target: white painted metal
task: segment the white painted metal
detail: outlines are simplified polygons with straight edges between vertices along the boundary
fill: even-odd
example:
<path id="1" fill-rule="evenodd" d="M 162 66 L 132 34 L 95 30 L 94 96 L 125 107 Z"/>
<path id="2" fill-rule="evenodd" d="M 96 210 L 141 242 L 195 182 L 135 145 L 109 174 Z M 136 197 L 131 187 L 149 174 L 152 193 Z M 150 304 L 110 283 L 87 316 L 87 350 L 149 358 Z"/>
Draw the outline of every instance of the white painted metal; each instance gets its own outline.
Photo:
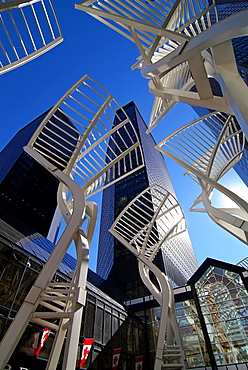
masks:
<path id="1" fill-rule="evenodd" d="M 158 302 L 161 307 L 161 315 L 156 353 L 155 370 L 163 368 L 180 368 L 185 369 L 185 359 L 179 330 L 174 310 L 174 297 L 172 287 L 166 275 L 159 270 L 153 263 L 155 256 L 166 241 L 185 231 L 185 220 L 180 206 L 174 196 L 158 185 L 153 185 L 145 190 L 132 201 L 128 205 L 117 218 L 109 231 L 118 240 L 136 256 L 138 261 L 140 275 L 144 283 Z M 150 276 L 151 271 L 157 279 L 157 284 L 155 285 Z M 178 360 L 176 364 L 171 362 L 172 357 Z"/>
<path id="2" fill-rule="evenodd" d="M 177 102 L 174 97 L 162 95 L 161 92 L 164 91 L 164 86 L 169 87 L 169 90 L 174 89 L 184 91 L 189 89 L 194 86 L 194 81 L 191 75 L 189 67 L 187 61 L 178 66 L 173 69 L 164 76 L 159 79 L 159 78 L 154 77 L 151 81 L 149 88 L 150 92 L 155 96 L 151 114 L 152 121 L 150 121 L 149 127 L 155 127 L 175 105 Z"/>
<path id="3" fill-rule="evenodd" d="M 212 52 L 214 60 L 216 73 L 216 77 L 220 84 L 224 95 L 228 101 L 246 136 L 248 141 L 248 122 L 247 91 L 247 87 L 240 75 L 237 68 L 233 49 L 232 44 L 230 39 L 225 42 L 220 43 L 212 47 Z"/>
<path id="4" fill-rule="evenodd" d="M 156 146 L 157 149 L 187 169 L 187 174 L 195 180 L 202 187 L 202 192 L 195 202 L 191 210 L 201 212 L 206 211 L 215 222 L 248 245 L 248 204 L 242 199 L 228 189 L 219 184 L 218 181 L 241 159 L 245 143 L 245 137 L 234 116 L 229 115 L 218 112 L 214 112 L 196 120 L 184 126 L 167 137 Z M 237 208 L 216 208 L 211 203 L 211 197 L 214 190 L 220 192 L 237 204 Z M 195 208 L 202 202 L 204 206 L 204 209 Z"/>
<path id="5" fill-rule="evenodd" d="M 166 1 L 162 0 L 157 2 L 150 1 L 144 2 L 137 0 L 126 1 L 114 0 L 110 2 L 106 1 L 87 0 L 75 5 L 76 9 L 84 11 L 88 13 L 132 41 L 136 44 L 141 54 L 136 65 L 138 67 L 144 62 L 149 65 L 175 50 L 186 41 L 191 39 L 194 35 L 209 27 L 211 23 L 209 12 L 214 8 L 214 4 L 209 6 L 205 0 L 201 0 L 194 2 L 187 0 Z M 195 25 L 195 30 L 192 25 Z"/>
<path id="6" fill-rule="evenodd" d="M 208 6 L 207 2 L 201 0 L 196 2 L 185 0 L 170 2 L 163 1 L 155 2 L 126 1 L 126 2 L 116 0 L 111 2 L 111 6 L 107 6 L 104 1 L 100 3 L 95 1 L 86 1 L 76 5 L 76 8 L 87 12 L 136 43 L 141 55 L 133 68 L 141 68 L 141 74 L 147 78 L 152 78 L 154 75 L 152 71 L 159 60 L 174 52 L 183 53 L 183 49 L 190 40 L 210 27 L 216 19 L 214 8 L 214 4 Z M 161 75 L 153 83 L 159 91 L 163 87 L 186 90 L 196 84 L 201 97 L 205 99 L 212 98 L 212 94 L 201 56 L 199 53 L 189 58 L 187 63 L 178 66 L 173 70 L 166 69 L 166 75 Z M 170 97 L 162 97 L 155 98 L 150 122 L 149 126 L 153 128 L 176 103 L 172 94 Z M 188 79 L 191 79 L 191 83 L 187 83 L 186 76 L 181 80 L 182 73 L 189 69 L 189 65 L 194 78 L 188 75 Z M 142 70 L 149 65 L 149 74 L 145 74 Z M 148 26 L 153 25 L 153 29 L 148 30 Z"/>
<path id="7" fill-rule="evenodd" d="M 127 174 L 136 170 L 144 165 L 138 137 L 128 116 L 112 96 L 95 81 L 87 76 L 84 76 L 65 94 L 47 115 L 30 141 L 29 145 L 39 153 L 64 171 L 68 175 L 72 172 L 74 180 L 79 183 L 86 197 L 94 194 L 108 186 Z M 117 109 L 122 118 L 117 115 L 115 125 L 112 125 Z M 70 132 L 65 132 L 65 129 L 59 127 L 58 122 L 67 127 Z M 49 139 L 49 149 L 45 140 Z M 123 162 L 122 169 L 120 163 L 121 158 Z M 74 144 L 71 143 L 75 137 Z"/>
<path id="8" fill-rule="evenodd" d="M 138 0 L 116 0 L 108 1 L 86 0 L 76 5 L 76 9 L 83 10 L 135 43 L 141 55 L 132 68 L 141 68 L 141 74 L 146 78 L 150 79 L 149 86 L 151 92 L 156 96 L 153 107 L 148 131 L 152 130 L 171 108 L 179 101 L 194 105 L 235 114 L 243 131 L 248 139 L 248 111 L 246 103 L 248 99 L 248 88 L 242 80 L 237 70 L 230 40 L 237 37 L 248 35 L 248 26 L 247 22 L 248 10 L 235 14 L 230 17 L 219 22 L 214 2 L 210 5 L 205 1 L 176 0 L 172 2 L 163 0 L 142 2 Z M 179 70 L 184 69 L 186 61 L 191 71 L 193 82 L 197 89 L 197 93 L 187 91 L 193 84 L 181 83 Z M 208 80 L 210 70 L 221 85 L 224 98 L 214 97 Z M 173 81 L 170 80 L 173 74 Z"/>
<path id="9" fill-rule="evenodd" d="M 75 368 L 82 313 L 86 297 L 86 281 L 88 268 L 89 246 L 94 231 L 97 213 L 97 206 L 93 202 L 85 201 L 85 198 L 108 186 L 133 171 L 143 166 L 143 158 L 138 138 L 130 120 L 122 109 L 108 92 L 88 76 L 85 76 L 64 95 L 43 120 L 28 144 L 24 149 L 31 156 L 55 176 L 60 182 L 58 193 L 58 205 L 67 225 L 52 253 L 27 296 L 1 343 L 0 369 L 4 368 L 29 321 L 48 327 L 57 332 L 46 370 L 52 370 L 56 368 L 66 333 L 67 337 L 63 365 L 63 370 L 70 370 Z M 52 278 L 73 239 L 76 247 L 77 257 L 77 265 L 71 284 L 52 283 Z M 37 311 L 40 305 L 49 311 Z"/>
<path id="10" fill-rule="evenodd" d="M 1 40 L 0 55 L 0 74 L 7 72 L 26 63 L 43 54 L 63 41 L 61 31 L 57 17 L 51 1 L 49 0 L 12 0 L 8 1 L 0 0 L 0 36 Z"/>
<path id="11" fill-rule="evenodd" d="M 141 70 L 143 76 L 148 77 L 150 76 L 149 87 L 151 93 L 163 99 L 172 99 L 176 102 L 180 101 L 192 105 L 205 107 L 210 109 L 223 111 L 229 113 L 235 114 L 243 130 L 248 138 L 248 117 L 246 103 L 248 96 L 248 89 L 237 71 L 236 63 L 230 41 L 231 39 L 248 34 L 248 27 L 247 23 L 248 11 L 244 11 L 236 14 L 215 24 L 204 32 L 188 42 L 182 52 L 180 49 L 164 57 L 154 64 L 149 66 L 144 64 Z M 206 99 L 198 93 L 191 92 L 173 88 L 169 85 L 165 84 L 161 85 L 157 89 L 157 80 L 172 70 L 186 61 L 190 61 L 195 55 L 199 55 L 200 52 L 204 59 L 205 76 L 202 85 L 199 78 L 197 83 L 194 70 L 197 71 L 197 64 L 192 69 L 192 63 L 190 66 L 195 85 L 196 85 L 198 92 L 206 85 L 204 83 L 206 75 L 217 79 L 221 86 L 224 99 L 216 96 Z M 159 121 L 154 118 L 154 111 L 151 116 L 148 131 L 151 131 Z M 209 47 L 212 51 L 211 55 L 206 51 Z M 222 50 L 218 55 L 217 50 Z M 222 43 L 225 46 L 221 47 Z M 215 60 L 220 55 L 219 59 Z"/>
<path id="12" fill-rule="evenodd" d="M 30 150 L 28 154 L 32 153 L 33 157 L 38 159 L 41 164 L 50 171 L 61 181 L 63 181 L 73 194 L 74 203 L 74 209 L 67 227 L 58 242 L 52 253 L 25 299 L 14 320 L 10 326 L 2 341 L 0 346 L 1 352 L 0 363 L 1 369 L 4 369 L 5 365 L 10 357 L 30 320 L 55 330 L 59 330 L 59 325 L 54 324 L 53 321 L 63 318 L 68 319 L 69 317 L 67 307 L 70 304 L 76 303 L 81 287 L 76 287 L 73 283 L 66 286 L 60 284 L 51 285 L 51 281 L 55 272 L 58 267 L 72 240 L 76 237 L 85 209 L 85 201 L 80 187 L 69 177 L 43 158 Z M 51 322 L 47 320 L 47 315 L 40 314 L 35 312 L 39 304 L 54 311 L 50 318 Z M 55 307 L 55 303 L 61 307 L 61 311 Z M 59 288 L 59 294 L 55 290 Z M 50 303 L 50 306 L 45 306 Z"/>

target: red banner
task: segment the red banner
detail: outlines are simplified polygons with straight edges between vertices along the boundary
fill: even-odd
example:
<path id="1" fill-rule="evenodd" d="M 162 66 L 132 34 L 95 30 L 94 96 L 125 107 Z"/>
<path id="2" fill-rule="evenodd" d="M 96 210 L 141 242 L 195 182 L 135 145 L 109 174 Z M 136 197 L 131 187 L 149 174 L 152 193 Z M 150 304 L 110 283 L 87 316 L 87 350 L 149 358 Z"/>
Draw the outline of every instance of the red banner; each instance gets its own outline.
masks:
<path id="1" fill-rule="evenodd" d="M 36 331 L 34 331 L 31 338 L 31 346 L 33 350 L 33 354 L 35 354 L 35 350 L 36 351 L 39 344 L 40 331 L 38 330 Z"/>
<path id="2" fill-rule="evenodd" d="M 87 359 L 89 353 L 91 349 L 91 347 L 94 341 L 94 339 L 84 339 L 83 349 L 82 350 L 81 359 L 79 360 L 77 360 L 76 365 L 77 368 L 83 367 L 83 366 Z"/>
<path id="3" fill-rule="evenodd" d="M 135 370 L 142 370 L 143 368 L 143 356 L 139 356 L 135 358 Z"/>
<path id="4" fill-rule="evenodd" d="M 119 360 L 122 348 L 116 348 L 118 349 L 113 349 L 113 353 L 112 366 L 112 370 L 116 370 L 118 367 Z"/>
<path id="5" fill-rule="evenodd" d="M 39 344 L 35 350 L 34 348 L 34 355 L 37 356 L 38 356 L 40 352 L 48 338 L 50 333 L 51 333 L 51 330 L 48 328 L 44 328 L 42 334 L 41 340 L 40 340 Z M 35 339 L 34 337 L 34 341 L 33 345 L 35 345 Z"/>

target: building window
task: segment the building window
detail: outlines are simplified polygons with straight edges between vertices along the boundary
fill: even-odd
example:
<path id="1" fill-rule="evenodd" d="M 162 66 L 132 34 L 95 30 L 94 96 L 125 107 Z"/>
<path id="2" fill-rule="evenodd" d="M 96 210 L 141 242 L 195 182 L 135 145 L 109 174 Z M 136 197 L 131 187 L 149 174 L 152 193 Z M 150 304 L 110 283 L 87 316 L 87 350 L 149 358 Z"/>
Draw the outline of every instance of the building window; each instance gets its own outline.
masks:
<path id="1" fill-rule="evenodd" d="M 226 270 L 212 266 L 211 265 L 195 285 L 202 313 L 217 365 L 247 362 L 248 360 L 248 295 L 241 278 L 239 274 Z"/>

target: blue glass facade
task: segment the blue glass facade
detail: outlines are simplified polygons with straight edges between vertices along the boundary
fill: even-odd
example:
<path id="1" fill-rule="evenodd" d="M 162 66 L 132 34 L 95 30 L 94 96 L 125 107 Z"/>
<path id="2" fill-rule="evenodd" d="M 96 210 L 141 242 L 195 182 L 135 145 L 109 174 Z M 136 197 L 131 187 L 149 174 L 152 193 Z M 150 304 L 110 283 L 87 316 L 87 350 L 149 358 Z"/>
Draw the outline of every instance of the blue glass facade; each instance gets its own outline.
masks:
<path id="1" fill-rule="evenodd" d="M 155 301 L 146 290 L 140 281 L 137 269 L 137 260 L 121 245 L 115 242 L 107 231 L 115 217 L 132 198 L 149 185 L 156 182 L 170 190 L 174 194 L 173 187 L 162 155 L 154 149 L 155 143 L 151 135 L 146 134 L 146 126 L 135 105 L 131 103 L 124 107 L 137 129 L 142 143 L 146 167 L 138 170 L 104 191 L 102 218 L 98 264 L 107 277 L 109 281 L 89 270 L 87 280 L 87 299 L 82 321 L 81 338 L 95 338 L 95 343 L 87 360 L 86 367 L 91 370 L 112 368 L 112 348 L 122 348 L 120 363 L 121 368 L 134 369 L 136 356 L 144 356 L 143 370 L 151 370 L 154 365 L 154 354 L 156 346 L 157 321 L 160 317 L 160 309 Z M 195 256 L 186 231 L 185 234 L 167 243 L 157 259 L 157 264 L 164 269 L 174 285 L 179 285 L 191 277 L 186 286 L 175 289 L 176 310 L 186 355 L 188 368 L 205 370 L 210 368 L 230 370 L 230 364 L 239 370 L 248 369 L 247 280 L 247 273 L 244 268 L 237 268 L 217 261 L 209 260 L 191 276 L 197 268 Z M 20 230 L 16 230 L 8 223 L 0 220 L 0 336 L 4 335 L 10 321 L 14 318 L 17 311 L 35 279 L 52 252 L 55 245 L 36 231 L 28 236 Z M 30 324 L 24 334 L 15 352 L 9 362 L 13 370 L 21 368 L 44 370 L 53 344 L 54 336 L 52 332 L 37 358 L 34 354 L 33 337 L 42 334 L 43 328 Z M 54 281 L 70 281 L 76 264 L 75 258 L 66 253 L 54 277 Z M 111 278 L 118 283 L 120 290 L 115 285 L 111 285 Z M 139 313 L 137 317 L 130 312 Z M 125 301 L 128 296 L 130 302 Z"/>
<path id="2" fill-rule="evenodd" d="M 48 112 L 48 110 L 41 115 L 23 128 L 19 130 L 9 143 L 6 145 L 0 153 L 0 161 L 1 165 L 0 170 L 0 183 L 1 183 L 15 163 L 23 151 L 23 146 L 27 145 L 28 142 Z"/>
<path id="3" fill-rule="evenodd" d="M 132 102 L 123 107 L 136 129 L 140 138 L 145 162 L 145 167 L 138 170 L 112 186 L 104 190 L 103 194 L 97 266 L 97 273 L 105 279 L 115 283 L 120 289 L 126 295 L 127 299 L 132 299 L 150 294 L 143 285 L 140 280 L 138 271 L 136 258 L 111 236 L 108 230 L 111 226 L 115 218 L 129 202 L 143 190 L 149 186 L 156 183 L 163 187 L 174 195 L 175 194 L 167 168 L 162 155 L 154 148 L 155 144 L 154 140 L 151 134 L 146 134 L 147 127 L 137 108 L 133 102 Z M 159 253 L 155 262 L 162 270 L 166 272 L 174 286 L 182 285 L 187 281 L 197 268 L 197 264 L 193 249 L 187 231 L 181 235 L 166 243 L 160 253 Z"/>
<path id="4" fill-rule="evenodd" d="M 23 147 L 28 144 L 30 139 L 48 112 L 44 113 L 19 131 L 0 153 L 1 168 L 0 175 L 0 217 L 15 228 L 26 235 L 29 235 L 38 232 L 43 236 L 47 236 L 54 214 L 57 204 L 57 196 L 58 180 L 32 158 L 24 152 Z M 56 122 L 50 123 L 59 127 L 63 126 L 66 131 L 70 130 L 72 144 L 76 143 L 77 137 L 75 132 L 66 126 L 59 119 L 64 113 L 58 112 Z M 69 147 L 62 150 L 60 148 L 60 155 L 68 160 L 68 155 Z M 57 148 L 53 148 L 54 152 Z"/>

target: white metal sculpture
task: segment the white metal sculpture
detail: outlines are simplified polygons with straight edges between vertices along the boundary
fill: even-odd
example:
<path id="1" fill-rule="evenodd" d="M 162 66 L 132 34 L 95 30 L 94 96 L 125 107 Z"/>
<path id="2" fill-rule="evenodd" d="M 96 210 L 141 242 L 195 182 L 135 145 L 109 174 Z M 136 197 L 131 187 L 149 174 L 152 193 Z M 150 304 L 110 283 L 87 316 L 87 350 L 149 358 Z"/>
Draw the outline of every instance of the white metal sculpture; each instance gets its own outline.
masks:
<path id="1" fill-rule="evenodd" d="M 192 77 L 188 63 L 184 62 L 175 68 L 160 79 L 157 78 L 152 80 L 155 85 L 157 90 L 161 91 L 165 85 L 171 89 L 179 89 L 183 91 L 187 91 L 194 86 L 194 81 Z M 151 127 L 155 127 L 159 121 L 161 121 L 170 110 L 174 107 L 177 102 L 170 97 L 166 98 L 167 97 L 160 97 L 158 93 L 157 96 L 155 96 L 151 114 L 150 123 L 148 131 L 150 131 Z"/>
<path id="2" fill-rule="evenodd" d="M 118 240 L 137 257 L 140 275 L 144 283 L 153 295 L 161 307 L 161 316 L 158 336 L 154 369 L 159 370 L 162 368 L 180 368 L 185 369 L 185 360 L 180 333 L 174 310 L 174 297 L 172 287 L 166 275 L 160 271 L 153 261 L 160 248 L 163 248 L 164 243 L 168 240 L 185 231 L 185 220 L 181 208 L 174 196 L 158 185 L 153 185 L 146 189 L 130 202 L 117 218 L 109 231 Z M 151 276 L 151 272 L 156 278 L 157 284 L 152 281 Z"/>
<path id="3" fill-rule="evenodd" d="M 0 75 L 22 65 L 27 62 L 32 60 L 59 44 L 63 40 L 58 20 L 51 1 L 49 0 L 12 0 L 8 1 L 0 0 L 0 37 L 1 41 L 0 56 Z"/>
<path id="4" fill-rule="evenodd" d="M 149 90 L 156 96 L 149 126 L 149 132 L 162 119 L 172 104 L 179 101 L 198 106 L 202 106 L 212 109 L 235 114 L 247 138 L 248 136 L 248 114 L 247 110 L 248 88 L 240 76 L 238 72 L 232 46 L 231 39 L 248 34 L 248 26 L 247 22 L 248 10 L 235 14 L 230 17 L 219 22 L 214 2 L 183 0 L 177 0 L 173 2 L 159 1 L 149 1 L 141 2 L 137 0 L 125 1 L 115 0 L 110 3 L 106 1 L 86 0 L 76 5 L 77 9 L 85 11 L 135 43 L 141 55 L 133 68 L 139 67 L 143 76 L 149 79 Z M 180 81 L 181 70 L 190 69 L 193 81 L 196 86 L 197 92 L 188 91 L 191 87 L 186 78 L 185 82 Z M 213 76 L 220 84 L 224 98 L 213 95 L 208 77 Z M 168 105 L 168 100 L 173 103 Z"/>
<path id="5" fill-rule="evenodd" d="M 187 169 L 187 174 L 195 180 L 202 187 L 202 193 L 196 200 L 191 210 L 202 212 L 207 212 L 212 219 L 219 225 L 228 231 L 243 242 L 248 244 L 248 203 L 231 191 L 219 183 L 219 180 L 241 159 L 245 143 L 245 137 L 234 116 L 225 114 L 218 112 L 213 112 L 184 126 L 167 137 L 155 146 L 157 149 Z M 236 203 L 236 208 L 215 208 L 211 202 L 212 193 L 218 191 Z M 205 208 L 196 208 L 202 202 Z"/>
<path id="6" fill-rule="evenodd" d="M 67 336 L 63 364 L 63 370 L 70 370 L 75 368 L 82 313 L 86 295 L 86 283 L 89 253 L 89 246 L 94 230 L 97 212 L 96 204 L 85 199 L 135 170 L 143 166 L 143 158 L 138 138 L 130 120 L 126 114 L 109 93 L 88 76 L 85 76 L 64 95 L 43 120 L 27 146 L 24 150 L 55 176 L 60 182 L 58 193 L 58 205 L 67 225 L 53 251 L 26 298 L 0 345 L 1 354 L 0 361 L 0 368 L 3 369 L 26 327 L 30 321 L 52 329 L 57 332 L 50 356 L 47 369 L 54 370 L 57 365 L 66 333 Z M 67 284 L 53 282 L 53 276 L 73 239 L 76 247 L 77 257 L 77 266 L 71 283 Z M 122 120 L 117 113 L 121 112 Z"/>

